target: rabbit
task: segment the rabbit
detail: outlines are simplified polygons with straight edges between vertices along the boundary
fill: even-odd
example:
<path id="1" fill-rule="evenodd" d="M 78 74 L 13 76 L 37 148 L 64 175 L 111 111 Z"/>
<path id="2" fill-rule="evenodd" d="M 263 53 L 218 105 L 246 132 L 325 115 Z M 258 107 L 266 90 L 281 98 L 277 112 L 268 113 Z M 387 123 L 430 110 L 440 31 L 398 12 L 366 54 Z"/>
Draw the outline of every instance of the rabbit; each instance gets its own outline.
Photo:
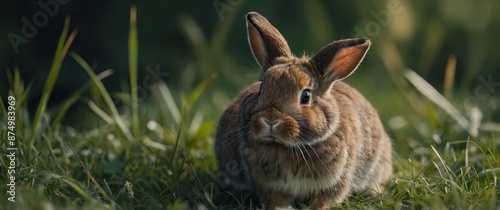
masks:
<path id="1" fill-rule="evenodd" d="M 264 17 L 256 12 L 251 12 L 246 15 L 248 40 L 253 55 L 263 71 L 261 79 L 248 87 L 230 104 L 221 117 L 216 131 L 215 150 L 220 172 L 226 175 L 223 183 L 231 188 L 242 191 L 248 190 L 256 193 L 262 205 L 269 209 L 281 207 L 291 207 L 299 202 L 316 209 L 323 209 L 341 204 L 349 195 L 366 192 L 382 192 L 385 184 L 392 175 L 392 150 L 391 141 L 382 124 L 377 112 L 367 100 L 356 90 L 341 80 L 352 74 L 363 59 L 371 44 L 368 38 L 357 38 L 340 40 L 328 44 L 311 57 L 293 57 L 287 42 L 278 30 Z"/>

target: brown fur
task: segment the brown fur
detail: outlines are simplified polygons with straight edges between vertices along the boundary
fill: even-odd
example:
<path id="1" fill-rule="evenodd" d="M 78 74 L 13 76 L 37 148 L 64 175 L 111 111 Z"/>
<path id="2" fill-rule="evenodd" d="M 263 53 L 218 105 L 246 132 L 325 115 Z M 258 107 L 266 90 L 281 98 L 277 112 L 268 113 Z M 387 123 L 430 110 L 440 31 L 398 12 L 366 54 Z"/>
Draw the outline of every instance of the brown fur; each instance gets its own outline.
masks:
<path id="1" fill-rule="evenodd" d="M 264 70 L 262 81 L 253 84 L 240 94 L 221 117 L 216 136 L 216 152 L 220 170 L 229 175 L 226 182 L 237 189 L 256 190 L 261 197 L 261 202 L 271 209 L 293 205 L 298 200 L 318 209 L 342 203 L 348 195 L 371 189 L 379 192 L 383 190 L 383 183 L 387 181 L 392 174 L 391 143 L 374 108 L 360 93 L 340 80 L 350 75 L 360 63 L 369 47 L 370 43 L 368 39 L 351 39 L 338 41 L 328 45 L 311 58 L 297 58 L 292 56 L 284 38 L 264 17 L 252 12 L 247 15 L 250 45 L 257 60 Z M 308 104 L 299 103 L 303 90 L 310 90 L 311 98 Z M 269 49 L 274 49 L 270 54 Z"/>

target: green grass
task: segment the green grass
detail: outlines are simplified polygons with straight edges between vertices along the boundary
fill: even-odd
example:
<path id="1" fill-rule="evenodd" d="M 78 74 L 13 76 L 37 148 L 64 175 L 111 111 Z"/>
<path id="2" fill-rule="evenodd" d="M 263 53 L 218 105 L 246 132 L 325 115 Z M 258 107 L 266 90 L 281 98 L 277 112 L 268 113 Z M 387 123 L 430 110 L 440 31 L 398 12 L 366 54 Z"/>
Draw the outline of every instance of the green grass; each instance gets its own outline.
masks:
<path id="1" fill-rule="evenodd" d="M 175 91 L 156 75 L 150 75 L 157 80 L 146 100 L 137 100 L 137 66 L 138 48 L 135 18 L 131 18 L 129 37 L 129 50 L 130 90 L 124 90 L 118 93 L 108 91 L 101 81 L 113 71 L 94 69 L 79 55 L 69 50 L 76 31 L 68 36 L 69 19 L 62 31 L 49 75 L 45 82 L 44 94 L 33 117 L 28 115 L 26 98 L 30 92 L 30 83 L 25 87 L 18 70 L 14 69 L 9 94 L 17 99 L 16 110 L 17 163 L 16 178 L 16 203 L 9 202 L 4 195 L 0 201 L 0 209 L 244 209 L 257 207 L 245 206 L 246 198 L 237 197 L 220 190 L 213 145 L 218 116 L 231 99 L 229 91 L 217 85 L 219 80 L 215 74 L 206 74 L 203 81 L 185 91 Z M 386 192 L 375 198 L 352 196 L 349 201 L 341 205 L 341 209 L 496 209 L 500 207 L 498 180 L 500 173 L 500 123 L 491 120 L 492 106 L 468 107 L 463 102 L 466 97 L 474 97 L 474 93 L 453 95 L 453 91 L 449 90 L 445 97 L 409 70 L 403 73 L 402 62 L 395 56 L 380 56 L 396 88 L 384 95 L 380 101 L 394 99 L 407 106 L 404 113 L 394 113 L 393 107 L 377 106 L 394 143 L 394 176 L 388 184 Z M 64 59 L 71 59 L 77 62 L 88 75 L 90 81 L 75 92 L 57 106 L 48 108 L 47 103 Z M 225 66 L 220 63 L 206 65 L 213 57 L 221 56 L 224 39 L 217 38 L 212 47 L 192 37 L 192 47 L 198 49 L 198 68 L 203 69 Z M 94 127 L 83 129 L 62 123 L 64 118 L 71 117 L 68 110 L 77 103 L 88 105 L 88 115 Z M 7 142 L 2 140 L 0 164 L 2 168 L 0 179 L 2 183 L 7 183 Z M 7 133 L 7 105 L 3 101 L 0 105 L 0 134 L 4 140 Z M 397 53 L 390 43 L 386 43 L 379 54 Z M 198 27 L 188 19 L 183 20 L 186 33 L 194 31 L 189 29 Z M 224 38 L 229 28 L 223 24 L 216 33 Z M 497 103 L 499 99 L 492 96 L 484 104 Z M 2 193 L 6 192 L 6 184 L 1 184 Z M 219 75 L 232 70 L 224 68 Z M 447 71 L 456 71 L 452 65 Z M 131 16 L 135 15 L 135 9 L 131 9 Z"/>

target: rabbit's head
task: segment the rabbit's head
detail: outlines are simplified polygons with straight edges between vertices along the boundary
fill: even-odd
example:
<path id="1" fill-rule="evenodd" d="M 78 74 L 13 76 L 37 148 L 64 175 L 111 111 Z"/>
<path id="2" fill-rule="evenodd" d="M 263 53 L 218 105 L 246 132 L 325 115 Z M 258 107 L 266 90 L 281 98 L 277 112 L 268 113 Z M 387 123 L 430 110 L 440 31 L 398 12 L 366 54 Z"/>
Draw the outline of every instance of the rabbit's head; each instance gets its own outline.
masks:
<path id="1" fill-rule="evenodd" d="M 345 78 L 355 71 L 370 46 L 370 40 L 363 38 L 341 40 L 328 44 L 312 57 L 294 57 L 286 41 L 277 29 L 270 24 L 267 19 L 255 12 L 251 12 L 246 17 L 249 43 L 253 54 L 263 71 L 259 92 L 247 100 L 243 106 L 245 123 L 249 133 L 256 141 L 278 144 L 293 147 L 304 145 L 312 145 L 325 140 L 335 132 L 340 118 L 349 118 L 349 116 L 342 116 L 342 107 L 338 105 L 331 88 L 334 83 Z"/>

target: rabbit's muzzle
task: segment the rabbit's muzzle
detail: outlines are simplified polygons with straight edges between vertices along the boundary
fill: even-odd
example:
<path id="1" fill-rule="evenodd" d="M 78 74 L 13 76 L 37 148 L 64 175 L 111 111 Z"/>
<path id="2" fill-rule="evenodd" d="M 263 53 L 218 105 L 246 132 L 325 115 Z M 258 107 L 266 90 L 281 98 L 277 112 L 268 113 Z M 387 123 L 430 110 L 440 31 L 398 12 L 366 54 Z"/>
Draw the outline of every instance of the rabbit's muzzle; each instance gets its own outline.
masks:
<path id="1" fill-rule="evenodd" d="M 274 108 L 270 108 L 259 112 L 254 115 L 251 120 L 251 125 L 253 136 L 257 141 L 266 142 L 273 142 L 278 143 L 289 146 L 294 146 L 298 145 L 299 141 L 297 138 L 299 133 L 299 126 L 297 121 L 291 117 L 284 114 L 278 110 Z"/>

